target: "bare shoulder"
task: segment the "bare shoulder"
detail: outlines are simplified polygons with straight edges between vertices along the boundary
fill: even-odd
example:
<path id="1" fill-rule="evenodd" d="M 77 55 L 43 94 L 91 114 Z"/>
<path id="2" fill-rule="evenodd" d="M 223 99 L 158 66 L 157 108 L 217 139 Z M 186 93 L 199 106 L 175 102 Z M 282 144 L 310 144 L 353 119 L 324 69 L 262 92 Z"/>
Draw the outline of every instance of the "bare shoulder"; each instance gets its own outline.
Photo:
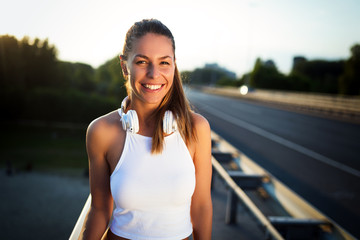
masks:
<path id="1" fill-rule="evenodd" d="M 120 117 L 117 111 L 113 111 L 94 120 L 89 124 L 87 131 L 87 140 L 94 140 L 98 139 L 105 140 L 104 138 L 108 138 L 115 134 L 120 134 L 123 132 L 120 130 L 121 126 Z"/>
<path id="2" fill-rule="evenodd" d="M 192 113 L 192 116 L 196 135 L 191 148 L 193 152 L 193 159 L 195 166 L 195 168 L 199 178 L 204 178 L 203 171 L 204 171 L 209 173 L 211 168 L 211 132 L 209 123 L 206 118 L 201 115 L 196 113 Z"/>
<path id="3" fill-rule="evenodd" d="M 211 132 L 209 123 L 206 118 L 201 115 L 197 113 L 192 113 L 193 122 L 193 126 L 195 131 L 195 137 L 193 147 L 193 151 L 196 152 L 202 151 L 207 149 L 207 146 L 211 146 Z"/>
<path id="4" fill-rule="evenodd" d="M 194 123 L 194 127 L 197 133 L 200 134 L 209 133 L 210 131 L 210 127 L 209 123 L 206 118 L 201 115 L 197 113 L 192 113 L 193 123 Z"/>

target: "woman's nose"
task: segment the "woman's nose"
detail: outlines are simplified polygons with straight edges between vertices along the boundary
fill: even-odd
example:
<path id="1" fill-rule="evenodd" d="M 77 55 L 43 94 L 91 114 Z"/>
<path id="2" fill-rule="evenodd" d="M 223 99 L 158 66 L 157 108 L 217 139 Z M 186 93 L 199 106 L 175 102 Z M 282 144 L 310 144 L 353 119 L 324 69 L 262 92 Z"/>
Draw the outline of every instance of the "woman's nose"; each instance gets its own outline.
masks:
<path id="1" fill-rule="evenodd" d="M 148 69 L 148 77 L 153 78 L 158 78 L 156 77 L 160 76 L 160 72 L 158 68 L 158 67 L 153 64 L 149 64 Z"/>

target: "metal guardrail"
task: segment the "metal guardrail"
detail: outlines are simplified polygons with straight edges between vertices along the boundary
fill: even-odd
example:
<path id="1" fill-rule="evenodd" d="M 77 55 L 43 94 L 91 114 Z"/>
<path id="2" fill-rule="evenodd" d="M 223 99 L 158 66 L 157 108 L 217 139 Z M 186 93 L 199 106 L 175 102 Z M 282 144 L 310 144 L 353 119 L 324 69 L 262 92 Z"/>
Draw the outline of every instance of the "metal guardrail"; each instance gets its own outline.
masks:
<path id="1" fill-rule="evenodd" d="M 260 222 L 267 230 L 268 233 L 275 239 L 280 240 L 284 239 L 280 234 L 273 226 L 270 222 L 256 206 L 239 186 L 235 182 L 229 175 L 217 160 L 212 156 L 212 164 L 217 173 L 222 177 L 231 189 L 243 203 L 247 206 Z M 228 223 L 233 222 L 234 216 L 230 216 L 236 214 L 236 207 L 232 206 L 228 206 L 227 209 L 233 209 L 228 211 L 226 219 Z M 228 204 L 230 201 L 230 205 L 237 204 L 232 200 L 228 200 Z M 229 197 L 233 200 L 233 195 Z"/>
<path id="2" fill-rule="evenodd" d="M 228 187 L 227 201 L 225 223 L 231 224 L 236 222 L 237 209 L 237 205 L 239 201 L 250 211 L 265 230 L 266 239 L 274 239 L 278 240 L 289 239 L 293 239 L 292 235 L 297 234 L 293 229 L 301 229 L 306 235 L 306 230 L 311 229 L 310 234 L 314 231 L 320 232 L 324 237 L 318 239 L 339 240 L 337 239 L 352 240 L 356 239 L 351 234 L 307 202 L 288 188 L 269 173 L 215 133 L 212 132 L 213 151 L 212 162 L 214 171 L 212 181 L 215 181 L 215 175 L 220 176 Z M 246 191 L 261 190 L 263 195 L 267 197 L 260 202 L 265 205 L 271 197 L 272 203 L 278 205 L 275 209 L 282 209 L 280 212 L 272 211 L 275 215 L 271 216 L 267 216 L 260 210 L 261 206 L 257 206 Z M 86 216 L 90 208 L 91 202 L 91 194 L 87 200 L 76 223 L 69 239 L 76 240 L 79 238 Z M 302 239 L 312 239 L 307 236 Z"/>
<path id="3" fill-rule="evenodd" d="M 242 153 L 215 133 L 212 131 L 213 147 L 213 157 L 212 161 L 215 172 L 212 174 L 218 174 L 225 181 L 229 188 L 225 220 L 228 224 L 236 221 L 236 206 L 239 199 L 257 219 L 267 232 L 267 238 L 276 239 L 293 239 L 294 234 L 298 234 L 300 229 L 305 236 L 300 239 L 312 239 L 311 235 L 315 230 L 323 236 L 319 239 L 336 239 L 354 240 L 355 237 L 303 199 Z M 276 206 L 269 206 L 269 208 L 273 207 L 273 212 L 276 216 L 265 216 L 253 202 L 246 192 L 246 189 L 257 189 L 263 191 L 262 195 L 266 196 L 261 203 L 265 205 L 267 201 Z M 245 183 L 241 182 L 245 179 Z M 269 201 L 270 197 L 273 201 Z M 299 239 L 297 235 L 295 239 Z M 243 184 L 243 187 L 238 186 Z"/>

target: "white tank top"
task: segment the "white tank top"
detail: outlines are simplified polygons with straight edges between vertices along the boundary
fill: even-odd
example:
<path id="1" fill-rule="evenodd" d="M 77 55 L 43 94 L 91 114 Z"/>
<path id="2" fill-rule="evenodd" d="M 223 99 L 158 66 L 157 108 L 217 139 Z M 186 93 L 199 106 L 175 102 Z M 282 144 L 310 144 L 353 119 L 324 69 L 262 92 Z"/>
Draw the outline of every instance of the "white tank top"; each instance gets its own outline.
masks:
<path id="1" fill-rule="evenodd" d="M 123 151 L 119 161 L 114 171 L 110 177 L 111 192 L 115 203 L 115 208 L 113 212 L 113 219 L 110 226 L 111 231 L 118 236 L 130 239 L 145 240 L 177 240 L 187 238 L 192 232 L 192 225 L 190 215 L 190 208 L 191 200 L 195 187 L 195 168 L 190 154 L 187 147 L 178 131 L 164 138 L 164 148 L 162 154 L 151 154 L 151 150 L 152 138 L 137 134 L 133 134 L 128 131 L 126 135 L 125 143 Z"/>

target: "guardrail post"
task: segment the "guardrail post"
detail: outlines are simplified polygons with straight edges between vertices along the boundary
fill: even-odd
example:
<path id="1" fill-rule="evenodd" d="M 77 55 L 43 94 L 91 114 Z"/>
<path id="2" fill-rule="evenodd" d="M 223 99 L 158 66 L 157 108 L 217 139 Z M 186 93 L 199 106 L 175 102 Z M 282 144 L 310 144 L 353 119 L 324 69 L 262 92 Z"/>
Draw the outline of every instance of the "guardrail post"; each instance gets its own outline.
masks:
<path id="1" fill-rule="evenodd" d="M 234 191 L 231 189 L 228 190 L 227 199 L 226 211 L 225 220 L 226 224 L 234 224 L 236 223 L 237 213 L 237 206 L 238 198 Z"/>
<path id="2" fill-rule="evenodd" d="M 215 178 L 214 180 L 216 172 L 213 166 L 212 167 L 212 171 L 211 186 L 211 190 L 215 189 L 214 188 L 214 184 Z"/>

